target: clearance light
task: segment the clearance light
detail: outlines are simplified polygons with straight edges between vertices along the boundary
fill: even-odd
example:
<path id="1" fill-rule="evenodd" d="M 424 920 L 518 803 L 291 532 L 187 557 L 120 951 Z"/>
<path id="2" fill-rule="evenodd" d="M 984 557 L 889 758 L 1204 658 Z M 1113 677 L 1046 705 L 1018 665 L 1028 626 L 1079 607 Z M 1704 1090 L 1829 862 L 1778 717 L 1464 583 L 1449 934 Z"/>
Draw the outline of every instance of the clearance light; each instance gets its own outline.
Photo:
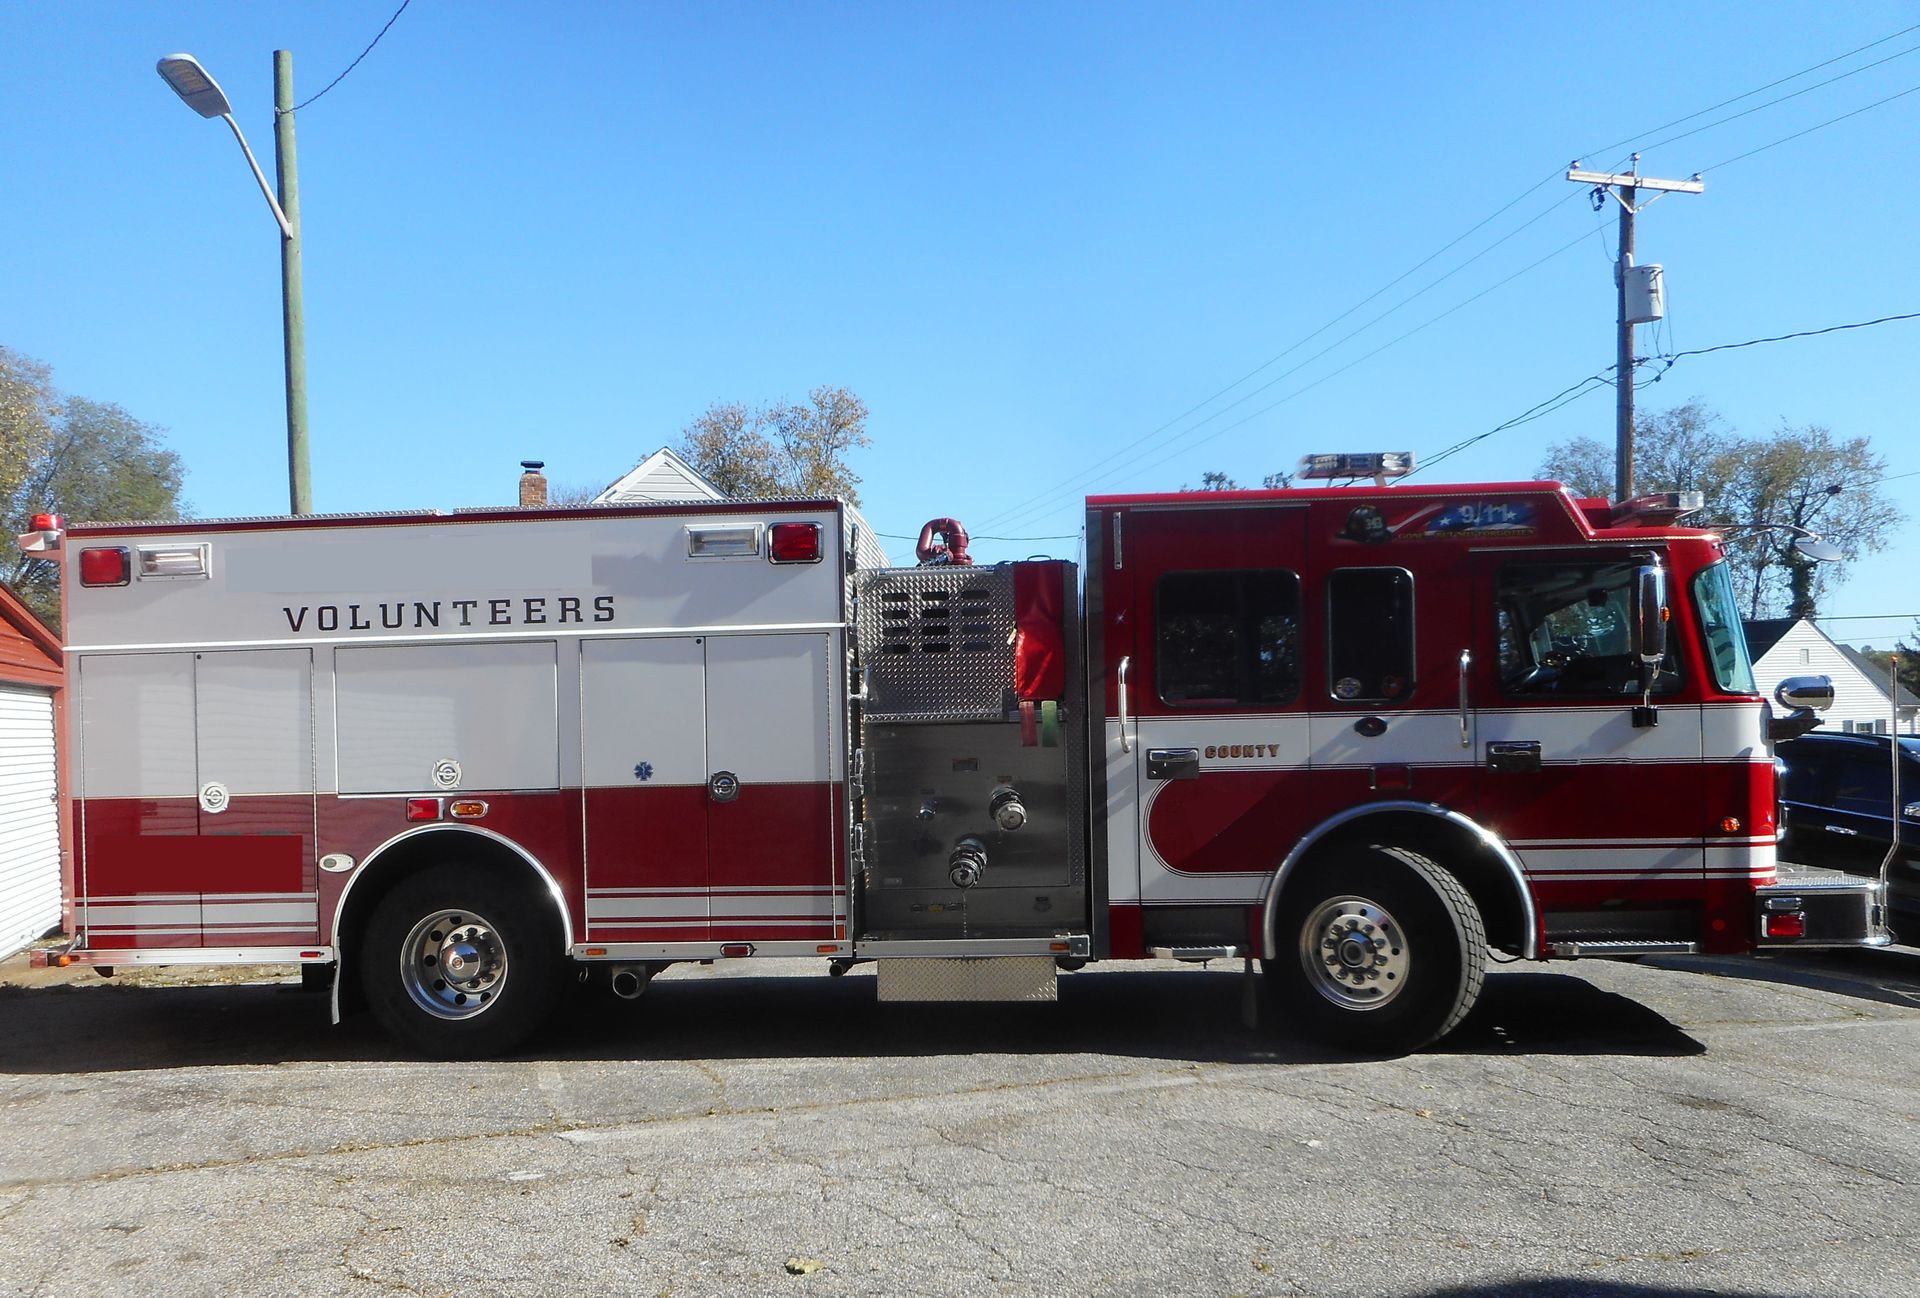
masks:
<path id="1" fill-rule="evenodd" d="M 95 547 L 81 550 L 79 568 L 81 584 L 88 587 L 126 586 L 132 577 L 129 551 L 124 547 Z"/>
<path id="2" fill-rule="evenodd" d="M 840 946 L 836 943 L 817 944 L 816 949 L 817 954 L 834 954 L 840 951 Z"/>
<path id="3" fill-rule="evenodd" d="M 1741 820 L 1736 817 L 1729 816 L 1722 819 L 1719 826 L 1721 832 L 1727 834 L 1739 833 L 1743 826 Z"/>
<path id="4" fill-rule="evenodd" d="M 143 580 L 161 578 L 205 578 L 209 576 L 209 545 L 200 544 L 154 546 L 141 546 L 138 551 L 139 573 Z"/>
<path id="5" fill-rule="evenodd" d="M 1793 939 L 1806 937 L 1806 914 L 1800 910 L 1791 912 L 1769 913 L 1765 918 L 1766 936 L 1770 938 Z"/>
<path id="6" fill-rule="evenodd" d="M 821 528 L 817 523 L 777 523 L 770 528 L 769 559 L 776 563 L 818 563 L 822 557 Z"/>
<path id="7" fill-rule="evenodd" d="M 721 946 L 721 955 L 730 958 L 736 958 L 747 957 L 753 954 L 754 948 L 751 943 L 732 943 Z"/>
<path id="8" fill-rule="evenodd" d="M 438 821 L 442 814 L 442 800 L 437 798 L 408 798 L 405 804 L 405 816 L 407 820 L 415 822 Z"/>
<path id="9" fill-rule="evenodd" d="M 462 799 L 451 802 L 448 809 L 451 818 L 466 820 L 480 819 L 487 815 L 489 808 L 485 801 L 473 799 Z"/>
<path id="10" fill-rule="evenodd" d="M 756 523 L 743 525 L 692 525 L 687 528 L 689 557 L 701 558 L 751 557 L 760 554 L 761 524 Z"/>

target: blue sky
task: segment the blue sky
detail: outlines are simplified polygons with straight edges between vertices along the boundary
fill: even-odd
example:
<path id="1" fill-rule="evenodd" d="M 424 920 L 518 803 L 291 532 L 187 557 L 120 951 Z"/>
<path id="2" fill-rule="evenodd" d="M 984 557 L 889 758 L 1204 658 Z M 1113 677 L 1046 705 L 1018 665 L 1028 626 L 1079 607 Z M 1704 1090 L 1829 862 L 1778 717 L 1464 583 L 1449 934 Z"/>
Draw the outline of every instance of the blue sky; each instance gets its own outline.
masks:
<path id="1" fill-rule="evenodd" d="M 1920 92 L 1720 168 L 1715 164 L 1916 85 L 1920 30 L 1663 133 L 1649 130 L 1920 22 L 1916 3 L 1513 5 L 547 5 L 416 0 L 357 70 L 298 116 L 315 501 L 325 512 L 508 502 L 521 458 L 544 458 L 556 482 L 604 485 L 716 401 L 797 398 L 819 383 L 849 385 L 871 405 L 874 447 L 856 460 L 869 517 L 889 534 L 953 514 L 983 536 L 1072 537 L 1081 490 L 1173 489 L 1217 468 L 1250 483 L 1316 449 L 1439 450 L 1503 422 L 1613 362 L 1612 223 L 1557 173 L 1573 158 L 1636 135 L 1649 144 L 1885 58 L 1881 65 L 1646 153 L 1648 175 L 1706 173 L 1707 193 L 1663 199 L 1640 218 L 1640 259 L 1666 265 L 1671 318 L 1649 347 L 1693 348 L 1919 310 Z M 190 114 L 152 71 L 158 55 L 191 50 L 222 81 L 263 164 L 272 169 L 271 50 L 291 48 L 302 99 L 345 68 L 392 14 L 397 0 L 321 4 L 74 3 L 0 9 L 11 74 L 0 80 L 0 341 L 52 364 L 59 384 L 164 426 L 189 467 L 188 499 L 205 516 L 286 510 L 277 231 L 225 127 Z M 1815 422 L 1874 441 L 1907 514 L 1920 515 L 1915 322 L 1685 360 L 1639 398 L 1652 409 L 1700 396 L 1744 431 Z M 1453 456 L 1433 480 L 1526 477 L 1549 441 L 1612 432 L 1610 389 Z M 1832 615 L 1920 613 L 1919 524 L 1827 598 Z M 1323 326 L 1541 181 L 1506 213 L 1324 333 Z M 1072 538 L 978 542 L 983 558 L 1075 551 Z M 1839 638 L 1883 645 L 1913 622 L 1834 622 Z M 1424 287 L 1427 291 L 1317 359 L 1313 356 Z"/>

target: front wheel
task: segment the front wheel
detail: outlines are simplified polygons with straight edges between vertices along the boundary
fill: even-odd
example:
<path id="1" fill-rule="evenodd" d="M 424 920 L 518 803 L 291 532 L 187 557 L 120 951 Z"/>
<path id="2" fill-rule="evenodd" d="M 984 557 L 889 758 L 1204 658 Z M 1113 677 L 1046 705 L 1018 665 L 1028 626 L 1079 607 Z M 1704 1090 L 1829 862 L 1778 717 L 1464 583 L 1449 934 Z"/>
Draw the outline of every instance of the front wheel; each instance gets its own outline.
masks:
<path id="1" fill-rule="evenodd" d="M 522 1043 L 545 1019 L 561 984 L 560 942 L 539 901 L 491 877 L 442 865 L 405 880 L 381 901 L 367 930 L 361 963 L 362 980 L 375 1015 L 392 1036 L 430 1055 L 445 1058 L 480 1058 L 506 1053 Z"/>
<path id="2" fill-rule="evenodd" d="M 1290 881 L 1277 921 L 1274 959 L 1266 969 L 1283 1013 L 1318 1038 L 1342 1048 L 1370 1054 L 1401 1054 L 1426 1046 L 1452 1030 L 1474 1005 L 1484 981 L 1486 958 L 1485 926 L 1476 904 L 1457 879 L 1429 859 L 1404 849 L 1356 845 L 1315 863 L 1303 877 Z"/>

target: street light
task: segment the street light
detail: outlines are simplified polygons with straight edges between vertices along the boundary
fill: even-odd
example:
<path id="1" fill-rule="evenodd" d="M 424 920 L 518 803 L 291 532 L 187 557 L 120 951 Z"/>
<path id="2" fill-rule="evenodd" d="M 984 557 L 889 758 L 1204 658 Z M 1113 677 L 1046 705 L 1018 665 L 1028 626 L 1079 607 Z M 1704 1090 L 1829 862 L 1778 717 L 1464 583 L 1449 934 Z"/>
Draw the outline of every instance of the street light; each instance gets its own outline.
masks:
<path id="1" fill-rule="evenodd" d="M 181 52 L 159 59 L 156 71 L 186 104 L 203 118 L 220 117 L 229 125 L 273 213 L 282 234 L 283 325 L 289 473 L 291 512 L 296 515 L 312 513 L 308 452 L 303 310 L 297 176 L 292 105 L 291 54 L 285 50 L 274 52 L 276 116 L 276 168 L 280 194 L 275 196 L 245 139 L 223 90 L 195 57 Z"/>

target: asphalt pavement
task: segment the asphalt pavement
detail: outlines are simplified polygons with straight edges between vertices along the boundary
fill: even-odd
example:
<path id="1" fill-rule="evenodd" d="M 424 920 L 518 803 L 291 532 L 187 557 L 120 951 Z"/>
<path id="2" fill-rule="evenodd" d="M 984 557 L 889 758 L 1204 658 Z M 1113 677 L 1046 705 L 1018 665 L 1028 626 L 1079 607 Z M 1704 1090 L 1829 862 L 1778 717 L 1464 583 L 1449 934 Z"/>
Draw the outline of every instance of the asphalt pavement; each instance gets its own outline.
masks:
<path id="1" fill-rule="evenodd" d="M 1920 952 L 1902 949 L 1775 961 L 1590 962 L 1500 969 L 1468 1024 L 1437 1049 L 1402 1059 L 1349 1061 L 1245 1022 L 1238 966 L 1097 966 L 1063 977 L 1057 1006 L 876 1005 L 867 970 L 834 980 L 810 962 L 746 962 L 670 971 L 637 1003 L 581 998 L 522 1057 L 473 1065 L 415 1061 L 363 1019 L 329 1027 L 324 998 L 244 971 L 203 986 L 178 971 L 105 981 L 90 973 L 0 974 L 0 1294 L 614 1294 L 971 1295 L 1196 1294 L 1913 1295 L 1920 1292 Z"/>

